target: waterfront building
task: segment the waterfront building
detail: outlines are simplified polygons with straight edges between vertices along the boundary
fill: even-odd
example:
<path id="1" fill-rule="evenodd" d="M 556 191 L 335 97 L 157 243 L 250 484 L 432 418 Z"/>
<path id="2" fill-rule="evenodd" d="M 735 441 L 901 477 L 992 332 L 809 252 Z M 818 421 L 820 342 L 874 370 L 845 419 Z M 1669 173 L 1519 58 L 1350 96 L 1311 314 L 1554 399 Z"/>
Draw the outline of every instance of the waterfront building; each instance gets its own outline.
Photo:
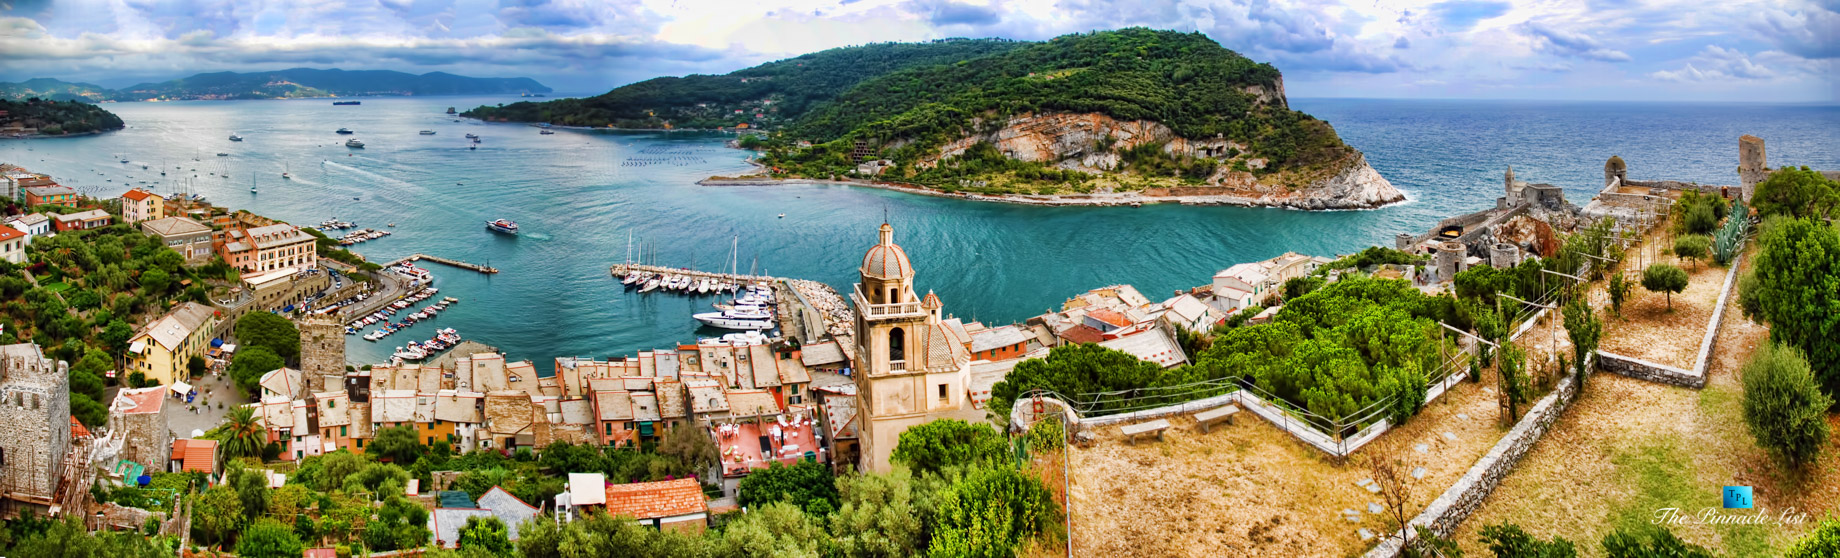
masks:
<path id="1" fill-rule="evenodd" d="M 31 186 L 22 188 L 25 203 L 28 208 L 34 208 L 45 205 L 56 205 L 73 208 L 77 207 L 77 191 L 71 188 L 47 181 L 45 185 Z"/>
<path id="2" fill-rule="evenodd" d="M 138 464 L 148 471 L 166 471 L 169 462 L 173 437 L 168 425 L 168 416 L 165 404 L 169 388 L 164 385 L 137 389 L 129 388 L 121 389 L 114 400 L 110 403 L 109 424 L 123 441 L 118 458 Z"/>
<path id="3" fill-rule="evenodd" d="M 164 200 L 156 194 L 145 189 L 135 188 L 120 195 L 121 213 L 124 223 L 133 224 L 151 220 L 164 218 Z"/>
<path id="4" fill-rule="evenodd" d="M 1162 305 L 1163 311 L 1162 315 L 1163 319 L 1174 325 L 1193 332 L 1205 333 L 1224 321 L 1226 316 L 1190 293 L 1182 293 L 1164 301 Z"/>
<path id="5" fill-rule="evenodd" d="M 1018 325 L 1009 325 L 995 328 L 984 329 L 968 334 L 971 340 L 969 349 L 974 359 L 992 361 L 1009 359 L 1019 357 L 1028 352 L 1032 342 L 1036 341 L 1036 336 L 1026 328 Z"/>
<path id="6" fill-rule="evenodd" d="M 125 363 L 129 372 L 140 372 L 148 381 L 160 384 L 170 384 L 187 376 L 187 364 L 191 358 L 204 356 L 218 321 L 218 316 L 211 307 L 193 302 L 184 302 L 140 329 L 130 338 Z"/>
<path id="7" fill-rule="evenodd" d="M 26 254 L 25 249 L 30 237 L 23 232 L 7 226 L 0 225 L 0 259 L 15 264 L 26 264 Z"/>
<path id="8" fill-rule="evenodd" d="M 246 272 L 272 271 L 287 268 L 312 269 L 317 267 L 314 237 L 303 232 L 297 227 L 284 223 L 248 228 L 237 222 L 232 222 L 227 229 L 214 233 L 213 243 L 220 256 L 230 265 Z"/>
<path id="9" fill-rule="evenodd" d="M 0 346 L 0 423 L 7 426 L 0 429 L 0 518 L 11 519 L 28 512 L 43 516 L 53 515 L 58 508 L 60 489 L 72 436 L 67 364 L 44 357 L 36 343 Z"/>
<path id="10" fill-rule="evenodd" d="M 52 217 L 54 227 L 60 232 L 79 230 L 87 230 L 105 227 L 113 223 L 113 216 L 105 211 L 98 209 L 93 209 L 74 213 L 57 214 Z"/>
<path id="11" fill-rule="evenodd" d="M 43 236 L 54 236 L 52 225 L 49 217 L 41 213 L 31 213 L 6 218 L 5 225 L 13 228 L 27 235 L 29 243 L 32 239 Z"/>
<path id="12" fill-rule="evenodd" d="M 893 241 L 893 228 L 885 222 L 879 229 L 879 240 L 863 255 L 859 281 L 850 296 L 856 312 L 856 383 L 860 402 L 862 469 L 886 473 L 890 468 L 889 458 L 901 433 L 913 426 L 959 414 L 967 407 L 965 399 L 971 356 L 963 339 L 955 338 L 942 323 L 940 298 L 929 292 L 923 299 L 914 293 L 915 272 L 905 251 Z"/>
<path id="13" fill-rule="evenodd" d="M 195 220 L 179 216 L 171 216 L 142 221 L 139 225 L 143 233 L 160 238 L 167 246 L 180 254 L 188 264 L 195 265 L 208 262 L 213 252 L 211 240 L 211 228 Z"/>
<path id="14" fill-rule="evenodd" d="M 1329 258 L 1305 256 L 1291 251 L 1282 255 L 1263 261 L 1236 264 L 1215 274 L 1212 282 L 1213 306 L 1218 309 L 1230 313 L 1258 304 L 1274 292 L 1281 294 L 1283 284 L 1290 279 L 1307 276 L 1321 266 L 1331 262 Z"/>
<path id="15" fill-rule="evenodd" d="M 22 168 L 9 165 L 0 165 L 0 188 L 4 188 L 3 192 L 6 197 L 15 201 L 23 201 L 24 188 L 33 187 L 51 186 L 57 184 L 48 175 L 29 172 Z"/>

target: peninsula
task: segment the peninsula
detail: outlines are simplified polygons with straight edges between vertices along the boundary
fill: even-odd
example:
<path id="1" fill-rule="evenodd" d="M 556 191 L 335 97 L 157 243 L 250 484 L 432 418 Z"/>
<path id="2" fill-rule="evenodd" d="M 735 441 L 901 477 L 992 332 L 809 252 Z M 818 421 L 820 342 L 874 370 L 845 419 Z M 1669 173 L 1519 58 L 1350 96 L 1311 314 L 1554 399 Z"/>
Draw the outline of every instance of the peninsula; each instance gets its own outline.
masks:
<path id="1" fill-rule="evenodd" d="M 125 123 L 117 116 L 95 105 L 78 101 L 56 101 L 33 98 L 18 102 L 0 99 L 0 137 L 13 138 L 47 137 L 94 133 L 122 129 Z"/>
<path id="2" fill-rule="evenodd" d="M 1042 42 L 964 40 L 917 44 L 880 44 L 829 50 L 718 76 L 661 78 L 623 87 L 594 98 L 474 108 L 465 115 L 493 121 L 539 121 L 578 126 L 668 129 L 689 126 L 746 132 L 734 145 L 760 151 L 761 175 L 705 182 L 711 184 L 755 184 L 822 179 L 990 201 L 1054 204 L 1127 205 L 1168 201 L 1314 209 L 1370 209 L 1406 199 L 1359 152 L 1343 143 L 1329 124 L 1288 107 L 1279 70 L 1222 47 L 1204 35 L 1136 28 L 1065 36 Z"/>
<path id="3" fill-rule="evenodd" d="M 109 89 L 86 83 L 72 83 L 43 78 L 14 83 L 0 82 L 0 98 L 22 99 L 33 97 L 63 100 L 112 101 L 177 100 L 205 100 L 379 96 L 469 95 L 488 94 L 546 94 L 553 90 L 529 78 L 481 78 L 434 72 L 419 75 L 385 70 L 350 71 L 334 69 L 293 68 L 279 71 L 238 73 L 234 72 L 202 73 L 169 81 L 143 83 L 120 89 Z"/>

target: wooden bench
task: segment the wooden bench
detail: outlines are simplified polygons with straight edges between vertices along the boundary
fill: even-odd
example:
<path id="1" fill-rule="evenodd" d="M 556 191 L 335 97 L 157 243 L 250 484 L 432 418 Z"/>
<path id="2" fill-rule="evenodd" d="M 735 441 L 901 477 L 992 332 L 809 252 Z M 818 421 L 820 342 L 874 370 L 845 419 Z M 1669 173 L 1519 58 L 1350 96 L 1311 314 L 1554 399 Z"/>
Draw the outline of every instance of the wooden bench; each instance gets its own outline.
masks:
<path id="1" fill-rule="evenodd" d="M 1159 441 L 1163 441 L 1163 434 L 1171 425 L 1165 420 L 1159 419 L 1153 421 L 1123 426 L 1121 430 L 1128 442 L 1134 445 L 1136 438 L 1140 435 L 1154 433 Z"/>
<path id="2" fill-rule="evenodd" d="M 1211 424 L 1220 421 L 1224 419 L 1228 424 L 1232 424 L 1233 420 L 1233 415 L 1240 412 L 1240 408 L 1233 404 L 1229 404 L 1223 406 L 1197 413 L 1194 417 L 1203 432 L 1207 433 Z"/>

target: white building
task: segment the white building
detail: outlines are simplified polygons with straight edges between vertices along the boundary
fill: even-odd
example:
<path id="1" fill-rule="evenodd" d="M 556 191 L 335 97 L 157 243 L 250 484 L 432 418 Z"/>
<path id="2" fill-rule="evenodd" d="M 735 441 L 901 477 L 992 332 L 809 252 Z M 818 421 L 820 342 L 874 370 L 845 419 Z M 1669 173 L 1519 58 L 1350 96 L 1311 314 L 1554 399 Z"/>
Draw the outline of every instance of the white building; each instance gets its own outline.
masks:
<path id="1" fill-rule="evenodd" d="M 29 238 L 26 234 L 11 227 L 0 225 L 0 259 L 16 264 L 22 264 L 26 263 L 25 246 L 29 243 Z"/>
<path id="2" fill-rule="evenodd" d="M 1281 291 L 1283 284 L 1290 279 L 1306 276 L 1321 266 L 1333 261 L 1327 258 L 1303 256 L 1294 252 L 1287 253 L 1265 261 L 1236 264 L 1214 275 L 1212 284 L 1215 307 L 1231 312 L 1240 310 L 1258 303 L 1272 293 Z"/>
<path id="3" fill-rule="evenodd" d="M 6 219 L 5 225 L 13 228 L 23 233 L 30 239 L 42 236 L 54 236 L 51 219 L 42 213 L 32 213 L 24 215 L 13 216 Z"/>

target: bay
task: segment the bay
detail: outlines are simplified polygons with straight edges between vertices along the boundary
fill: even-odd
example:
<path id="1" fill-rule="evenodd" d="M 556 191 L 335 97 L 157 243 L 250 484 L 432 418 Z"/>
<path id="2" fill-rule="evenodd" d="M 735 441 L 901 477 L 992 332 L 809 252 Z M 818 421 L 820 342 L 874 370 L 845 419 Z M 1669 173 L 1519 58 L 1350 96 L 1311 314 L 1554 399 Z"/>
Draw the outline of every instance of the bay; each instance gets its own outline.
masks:
<path id="1" fill-rule="evenodd" d="M 527 125 L 454 121 L 444 109 L 516 100 L 502 97 L 365 98 L 361 106 L 333 106 L 325 99 L 106 104 L 131 126 L 119 132 L 76 138 L 0 142 L 0 160 L 48 173 L 90 195 L 113 196 L 140 182 L 164 195 L 184 186 L 216 203 L 308 226 L 333 217 L 396 233 L 354 248 L 376 262 L 422 253 L 496 266 L 504 272 L 491 277 L 429 263 L 444 293 L 464 301 L 432 322 L 409 330 L 412 339 L 446 326 L 549 371 L 558 355 L 604 358 L 677 345 L 705 334 L 690 317 L 714 299 L 628 292 L 608 276 L 608 266 L 626 259 L 629 232 L 667 265 L 726 269 L 732 237 L 740 237 L 739 268 L 824 282 L 846 292 L 884 214 L 915 263 L 918 289 L 937 291 L 949 314 L 994 324 L 1023 320 L 1090 288 L 1129 282 L 1154 299 L 1206 282 L 1221 267 L 1292 251 L 1331 256 L 1390 241 L 1397 232 L 1419 232 L 1443 217 L 1492 205 L 1509 164 L 1520 179 L 1559 185 L 1579 204 L 1601 185 L 1603 161 L 1613 153 L 1628 161 L 1630 177 L 1736 184 L 1737 136 L 1747 133 L 1766 138 L 1770 162 L 1840 170 L 1840 107 L 1790 105 L 1295 99 L 1292 106 L 1328 121 L 1411 201 L 1373 211 L 1308 212 L 1223 207 L 1049 208 L 972 202 L 835 186 L 701 187 L 693 183 L 706 176 L 746 172 L 745 152 L 723 148 L 721 134 L 559 130 L 548 136 Z M 347 360 L 354 364 L 385 362 L 393 346 L 350 337 Z M 484 231 L 483 222 L 497 218 L 517 220 L 525 233 L 511 238 Z M 484 137 L 477 150 L 467 149 L 466 132 Z M 362 150 L 342 146 L 348 136 L 366 142 Z"/>

